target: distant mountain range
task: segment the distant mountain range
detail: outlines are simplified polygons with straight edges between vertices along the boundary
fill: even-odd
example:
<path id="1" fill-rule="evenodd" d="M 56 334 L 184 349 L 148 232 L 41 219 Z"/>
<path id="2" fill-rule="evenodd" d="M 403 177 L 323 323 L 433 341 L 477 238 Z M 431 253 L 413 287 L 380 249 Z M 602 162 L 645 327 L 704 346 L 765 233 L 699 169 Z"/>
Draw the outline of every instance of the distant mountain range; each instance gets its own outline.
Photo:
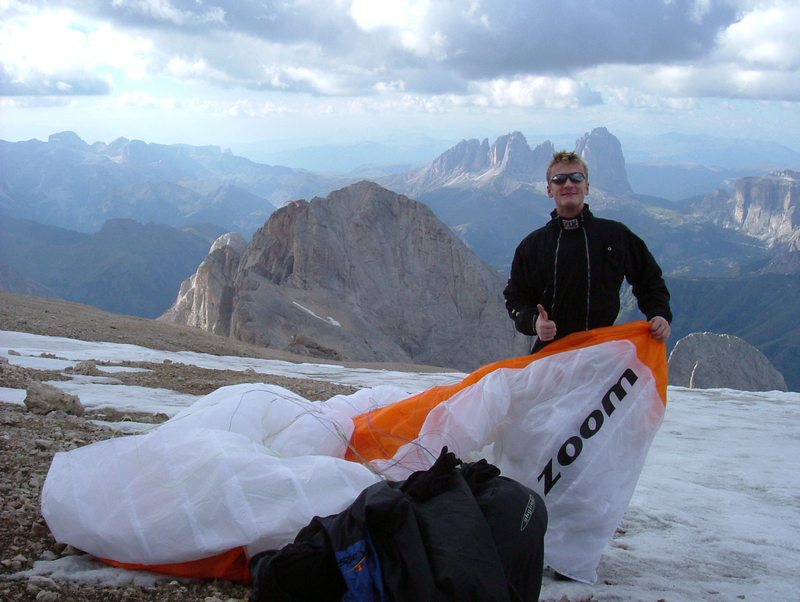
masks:
<path id="1" fill-rule="evenodd" d="M 173 301 L 178 284 L 192 272 L 207 254 L 212 243 L 224 230 L 214 227 L 176 229 L 162 224 L 142 224 L 131 219 L 109 219 L 97 233 L 89 234 L 0 215 L 0 289 L 20 293 L 59 298 L 96 306 L 114 313 L 155 318 Z"/>
<path id="2" fill-rule="evenodd" d="M 236 231 L 248 240 L 278 208 L 294 200 L 322 197 L 356 183 L 355 177 L 316 174 L 303 170 L 258 164 L 213 147 L 167 146 L 120 139 L 113 142 L 88 144 L 66 131 L 44 141 L 0 142 L 0 289 L 59 297 L 95 305 L 114 312 L 154 317 L 171 305 L 182 281 L 193 274 L 220 233 Z M 790 388 L 800 390 L 799 340 L 793 314 L 800 301 L 798 234 L 798 176 L 789 163 L 779 170 L 742 172 L 728 167 L 652 164 L 652 182 L 663 172 L 698 196 L 675 203 L 665 195 L 642 194 L 636 168 L 626 164 L 619 140 L 604 128 L 597 128 L 577 140 L 576 148 L 589 163 L 592 192 L 588 200 L 596 214 L 624 221 L 646 240 L 667 274 L 676 311 L 675 336 L 710 329 L 742 337 L 762 350 L 782 371 Z M 555 146 L 547 140 L 531 148 L 522 134 L 514 131 L 495 140 L 464 140 L 421 167 L 370 178 L 383 188 L 424 203 L 480 257 L 505 277 L 515 246 L 525 234 L 546 222 L 553 203 L 545 194 L 544 171 Z M 750 320 L 741 320 L 744 308 L 750 308 Z"/>
<path id="3" fill-rule="evenodd" d="M 631 163 L 659 163 L 663 164 L 704 166 L 713 169 L 760 169 L 773 170 L 788 167 L 800 168 L 800 152 L 777 143 L 739 138 L 735 137 L 736 132 L 731 132 L 731 137 L 724 138 L 695 133 L 672 132 L 649 137 L 630 134 L 626 136 L 626 155 Z"/>
<path id="4" fill-rule="evenodd" d="M 660 196 L 675 200 L 710 191 L 716 184 L 704 188 L 699 192 L 676 197 L 660 194 L 650 189 L 651 185 L 659 185 L 658 178 L 640 178 L 636 173 L 639 167 L 672 170 L 708 170 L 711 174 L 725 172 L 740 175 L 754 175 L 787 167 L 800 168 L 800 152 L 780 144 L 758 140 L 751 140 L 732 137 L 724 138 L 695 133 L 672 132 L 653 136 L 645 136 L 639 133 L 626 132 L 618 135 L 625 149 L 625 156 L 633 189 L 640 194 Z M 354 144 L 318 143 L 302 144 L 295 140 L 255 142 L 231 146 L 232 152 L 260 163 L 282 165 L 323 173 L 338 173 L 358 177 L 374 177 L 407 171 L 428 164 L 436 157 L 453 146 L 455 141 L 434 139 L 424 135 L 415 136 L 406 132 L 401 140 L 379 140 Z M 546 134 L 539 139 L 555 140 L 559 148 L 572 148 L 582 136 L 580 132 L 571 134 Z"/>
<path id="5" fill-rule="evenodd" d="M 207 222 L 250 236 L 278 206 L 291 199 L 323 194 L 350 181 L 344 178 L 326 177 L 305 171 L 259 164 L 221 151 L 218 147 L 168 146 L 120 138 L 109 144 L 101 143 L 87 144 L 71 131 L 51 135 L 47 143 L 35 140 L 13 143 L 0 141 L 0 214 L 89 233 L 96 232 L 107 219 L 126 218 L 180 227 Z"/>
<path id="6" fill-rule="evenodd" d="M 584 157 L 590 168 L 591 191 L 588 202 L 598 214 L 625 222 L 647 241 L 666 273 L 685 276 L 733 276 L 760 272 L 765 264 L 790 242 L 791 232 L 771 230 L 764 224 L 771 219 L 785 222 L 790 209 L 798 204 L 798 194 L 792 188 L 796 172 L 784 171 L 784 176 L 756 178 L 762 190 L 751 208 L 747 199 L 724 205 L 731 216 L 730 221 L 721 220 L 720 212 L 698 202 L 680 206 L 664 199 L 634 193 L 627 174 L 627 168 L 619 141 L 604 128 L 597 128 L 577 141 L 575 150 Z M 528 232 L 546 223 L 554 204 L 545 194 L 544 172 L 555 149 L 549 141 L 531 148 L 521 133 L 515 132 L 499 138 L 491 146 L 487 140 L 462 141 L 425 167 L 406 173 L 375 179 L 384 186 L 422 201 L 460 235 L 474 251 L 502 272 L 507 273 L 516 243 Z M 736 203 L 762 215 L 763 231 L 746 228 L 736 222 Z M 786 209 L 775 203 L 762 203 L 763 198 L 789 193 Z M 719 199 L 738 194 L 730 185 L 712 192 Z M 771 271 L 787 272 L 782 267 Z"/>

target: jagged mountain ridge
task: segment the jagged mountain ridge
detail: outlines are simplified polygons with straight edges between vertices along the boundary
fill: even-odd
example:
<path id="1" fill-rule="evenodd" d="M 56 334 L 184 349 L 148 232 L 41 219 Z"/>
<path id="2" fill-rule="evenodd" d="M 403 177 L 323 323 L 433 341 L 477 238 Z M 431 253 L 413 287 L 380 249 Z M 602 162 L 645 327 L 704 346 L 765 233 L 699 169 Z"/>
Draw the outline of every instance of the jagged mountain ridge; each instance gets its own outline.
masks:
<path id="1" fill-rule="evenodd" d="M 537 174 L 543 174 L 554 150 L 549 140 L 531 150 L 524 136 L 518 131 L 500 137 L 490 146 L 487 138 L 480 142 L 476 139 L 464 140 L 438 157 L 428 166 L 417 171 L 384 180 L 393 189 L 401 189 L 413 196 L 438 188 L 453 187 L 462 189 L 477 188 L 506 193 L 534 182 Z"/>
<path id="2" fill-rule="evenodd" d="M 106 219 L 119 217 L 182 227 L 202 221 L 216 224 L 226 231 L 237 231 L 248 237 L 261 226 L 276 206 L 293 199 L 323 195 L 353 180 L 322 177 L 299 170 L 257 164 L 214 147 L 168 146 L 120 138 L 107 145 L 99 142 L 89 145 L 70 131 L 52 135 L 47 142 L 32 141 L 0 144 L 0 214 L 86 232 L 98 231 Z M 478 254 L 501 271 L 507 271 L 514 248 L 507 239 L 518 239 L 545 222 L 553 203 L 545 194 L 544 172 L 554 147 L 548 140 L 531 149 L 521 132 L 513 132 L 489 141 L 465 140 L 440 155 L 423 169 L 375 181 L 387 188 L 424 202 Z M 653 249 L 669 273 L 735 275 L 733 266 L 767 264 L 770 253 L 783 256 L 778 261 L 784 271 L 794 269 L 796 243 L 773 248 L 740 227 L 712 228 L 705 219 L 667 202 L 631 195 L 620 142 L 608 129 L 599 126 L 576 140 L 575 147 L 589 163 L 592 188 L 589 204 L 608 217 L 634 222 L 644 238 L 657 241 L 665 229 L 671 232 L 670 243 Z M 725 252 L 703 252 L 692 238 L 696 230 L 703 229 L 704 247 L 725 247 Z"/>
<path id="3" fill-rule="evenodd" d="M 521 133 L 513 132 L 490 146 L 487 141 L 463 141 L 444 153 L 425 168 L 407 174 L 379 179 L 380 183 L 388 188 L 413 196 L 429 206 L 478 254 L 504 273 L 508 271 L 516 244 L 528 233 L 546 223 L 553 208 L 553 201 L 546 196 L 545 172 L 554 150 L 552 143 L 544 142 L 532 150 Z M 667 274 L 698 275 L 733 276 L 765 262 L 769 251 L 763 244 L 739 229 L 725 229 L 664 200 L 637 196 L 631 191 L 621 145 L 618 139 L 605 128 L 599 127 L 585 134 L 575 142 L 575 149 L 589 165 L 591 191 L 587 201 L 597 214 L 627 223 L 648 242 Z"/>
<path id="4" fill-rule="evenodd" d="M 186 145 L 164 145 L 120 138 L 109 144 L 99 142 L 89 145 L 71 131 L 51 135 L 47 142 L 32 140 L 14 143 L 0 140 L 0 213 L 19 219 L 26 219 L 88 233 L 96 232 L 107 219 L 126 218 L 182 227 L 210 219 L 225 230 L 237 230 L 248 236 L 260 226 L 276 206 L 299 195 L 323 194 L 343 182 L 342 178 L 323 177 L 306 171 L 258 164 L 222 151 L 217 147 L 197 147 Z"/>
<path id="5" fill-rule="evenodd" d="M 163 321 L 193 326 L 218 335 L 227 336 L 231 333 L 230 322 L 233 309 L 234 283 L 240 262 L 247 248 L 247 242 L 239 233 L 227 233 L 215 240 L 206 256 L 200 264 L 194 274 L 182 282 L 176 301 L 161 317 Z"/>
<path id="6" fill-rule="evenodd" d="M 775 171 L 763 177 L 748 177 L 737 179 L 731 190 L 717 190 L 706 196 L 696 208 L 696 213 L 724 228 L 743 232 L 761 241 L 775 251 L 762 272 L 800 273 L 800 173 L 791 170 Z"/>
<path id="7" fill-rule="evenodd" d="M 508 194 L 522 187 L 543 193 L 546 169 L 556 149 L 551 141 L 544 141 L 532 149 L 521 132 L 515 131 L 499 137 L 490 145 L 487 138 L 481 141 L 475 139 L 463 140 L 443 153 L 427 166 L 409 173 L 382 178 L 378 181 L 388 188 L 413 196 L 418 196 L 440 188 L 479 189 Z M 602 126 L 587 133 L 576 142 L 575 150 L 588 164 L 593 185 L 612 193 L 632 193 L 625 169 L 625 164 L 620 141 Z"/>
<path id="8" fill-rule="evenodd" d="M 525 352 L 526 338 L 516 335 L 505 311 L 501 294 L 505 279 L 476 256 L 424 205 L 365 180 L 311 201 L 293 201 L 275 212 L 243 251 L 237 238 L 219 242 L 195 275 L 182 288 L 178 300 L 161 319 L 205 328 L 243 341 L 315 356 L 340 360 L 413 362 L 471 370 L 487 362 Z M 227 286 L 232 293 L 230 311 L 223 298 Z M 236 274 L 230 271 L 240 254 Z"/>

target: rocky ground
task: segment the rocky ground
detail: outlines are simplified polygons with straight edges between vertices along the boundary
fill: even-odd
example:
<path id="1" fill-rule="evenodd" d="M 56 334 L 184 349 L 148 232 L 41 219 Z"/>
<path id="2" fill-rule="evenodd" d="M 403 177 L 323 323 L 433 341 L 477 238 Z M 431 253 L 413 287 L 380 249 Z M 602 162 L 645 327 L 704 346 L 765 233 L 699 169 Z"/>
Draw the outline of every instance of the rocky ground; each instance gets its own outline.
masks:
<path id="1" fill-rule="evenodd" d="M 130 586 L 115 588 L 76 584 L 39 577 L 9 580 L 10 575 L 31 568 L 37 559 L 52 560 L 62 556 L 82 552 L 55 542 L 39 512 L 40 491 L 54 454 L 106 438 L 126 435 L 95 424 L 91 420 L 153 422 L 165 420 L 165 416 L 120 414 L 113 411 L 87 411 L 81 418 L 58 411 L 43 415 L 31 413 L 23 406 L 4 403 L 0 395 L 0 600 L 77 601 L 124 600 L 128 601 L 169 600 L 216 602 L 246 599 L 249 589 L 245 585 L 222 581 L 206 582 L 166 581 L 153 587 Z M 0 293 L 0 329 L 90 340 L 132 343 L 159 349 L 185 349 L 216 354 L 249 356 L 300 360 L 288 354 L 254 347 L 198 331 L 153 321 L 114 315 L 76 304 Z M 203 369 L 175 363 L 155 364 L 135 363 L 150 371 L 118 374 L 119 379 L 126 384 L 162 388 L 198 395 L 207 393 L 227 384 L 268 381 L 288 388 L 309 399 L 326 399 L 336 394 L 353 392 L 350 387 L 310 380 Z M 0 387 L 27 388 L 28 382 L 67 379 L 70 375 L 54 372 L 24 369 L 0 362 Z"/>
<path id="2" fill-rule="evenodd" d="M 62 556 L 82 553 L 54 540 L 39 512 L 39 495 L 54 452 L 75 448 L 116 434 L 110 429 L 94 425 L 88 420 L 105 417 L 88 411 L 82 418 L 56 412 L 42 416 L 27 411 L 23 406 L 0 403 L 0 501 L 0 599 L 5 601 L 18 600 L 91 602 L 113 600 L 197 600 L 209 602 L 245 599 L 249 591 L 246 586 L 223 581 L 196 583 L 165 582 L 149 588 L 131 586 L 111 588 L 57 581 L 42 577 L 9 580 L 9 575 L 31 568 L 35 560 L 52 560 Z M 142 415 L 129 418 L 147 421 L 153 417 Z M 10 386 L 5 381 L 0 386 Z"/>

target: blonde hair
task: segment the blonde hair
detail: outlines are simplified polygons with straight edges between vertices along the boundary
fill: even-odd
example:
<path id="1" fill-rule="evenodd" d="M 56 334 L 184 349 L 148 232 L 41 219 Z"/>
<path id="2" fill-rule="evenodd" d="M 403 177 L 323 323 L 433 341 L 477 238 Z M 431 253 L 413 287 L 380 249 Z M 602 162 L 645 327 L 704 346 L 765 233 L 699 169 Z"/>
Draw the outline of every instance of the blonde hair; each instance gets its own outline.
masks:
<path id="1" fill-rule="evenodd" d="M 554 153 L 553 157 L 547 169 L 546 177 L 548 183 L 550 180 L 551 172 L 554 166 L 560 163 L 579 163 L 583 168 L 588 182 L 589 172 L 589 168 L 585 161 L 574 151 L 569 151 L 563 150 Z"/>

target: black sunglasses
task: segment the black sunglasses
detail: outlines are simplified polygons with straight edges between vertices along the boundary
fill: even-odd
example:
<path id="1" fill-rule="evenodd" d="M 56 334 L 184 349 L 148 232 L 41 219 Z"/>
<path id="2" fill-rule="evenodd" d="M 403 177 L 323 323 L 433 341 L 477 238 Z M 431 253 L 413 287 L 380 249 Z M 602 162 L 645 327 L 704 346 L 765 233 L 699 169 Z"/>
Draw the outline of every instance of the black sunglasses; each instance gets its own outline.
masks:
<path id="1" fill-rule="evenodd" d="M 554 184 L 561 185 L 565 183 L 568 178 L 571 182 L 576 183 L 582 182 L 586 180 L 586 176 L 580 172 L 573 172 L 571 173 L 564 173 L 555 175 L 550 178 L 550 182 Z"/>

